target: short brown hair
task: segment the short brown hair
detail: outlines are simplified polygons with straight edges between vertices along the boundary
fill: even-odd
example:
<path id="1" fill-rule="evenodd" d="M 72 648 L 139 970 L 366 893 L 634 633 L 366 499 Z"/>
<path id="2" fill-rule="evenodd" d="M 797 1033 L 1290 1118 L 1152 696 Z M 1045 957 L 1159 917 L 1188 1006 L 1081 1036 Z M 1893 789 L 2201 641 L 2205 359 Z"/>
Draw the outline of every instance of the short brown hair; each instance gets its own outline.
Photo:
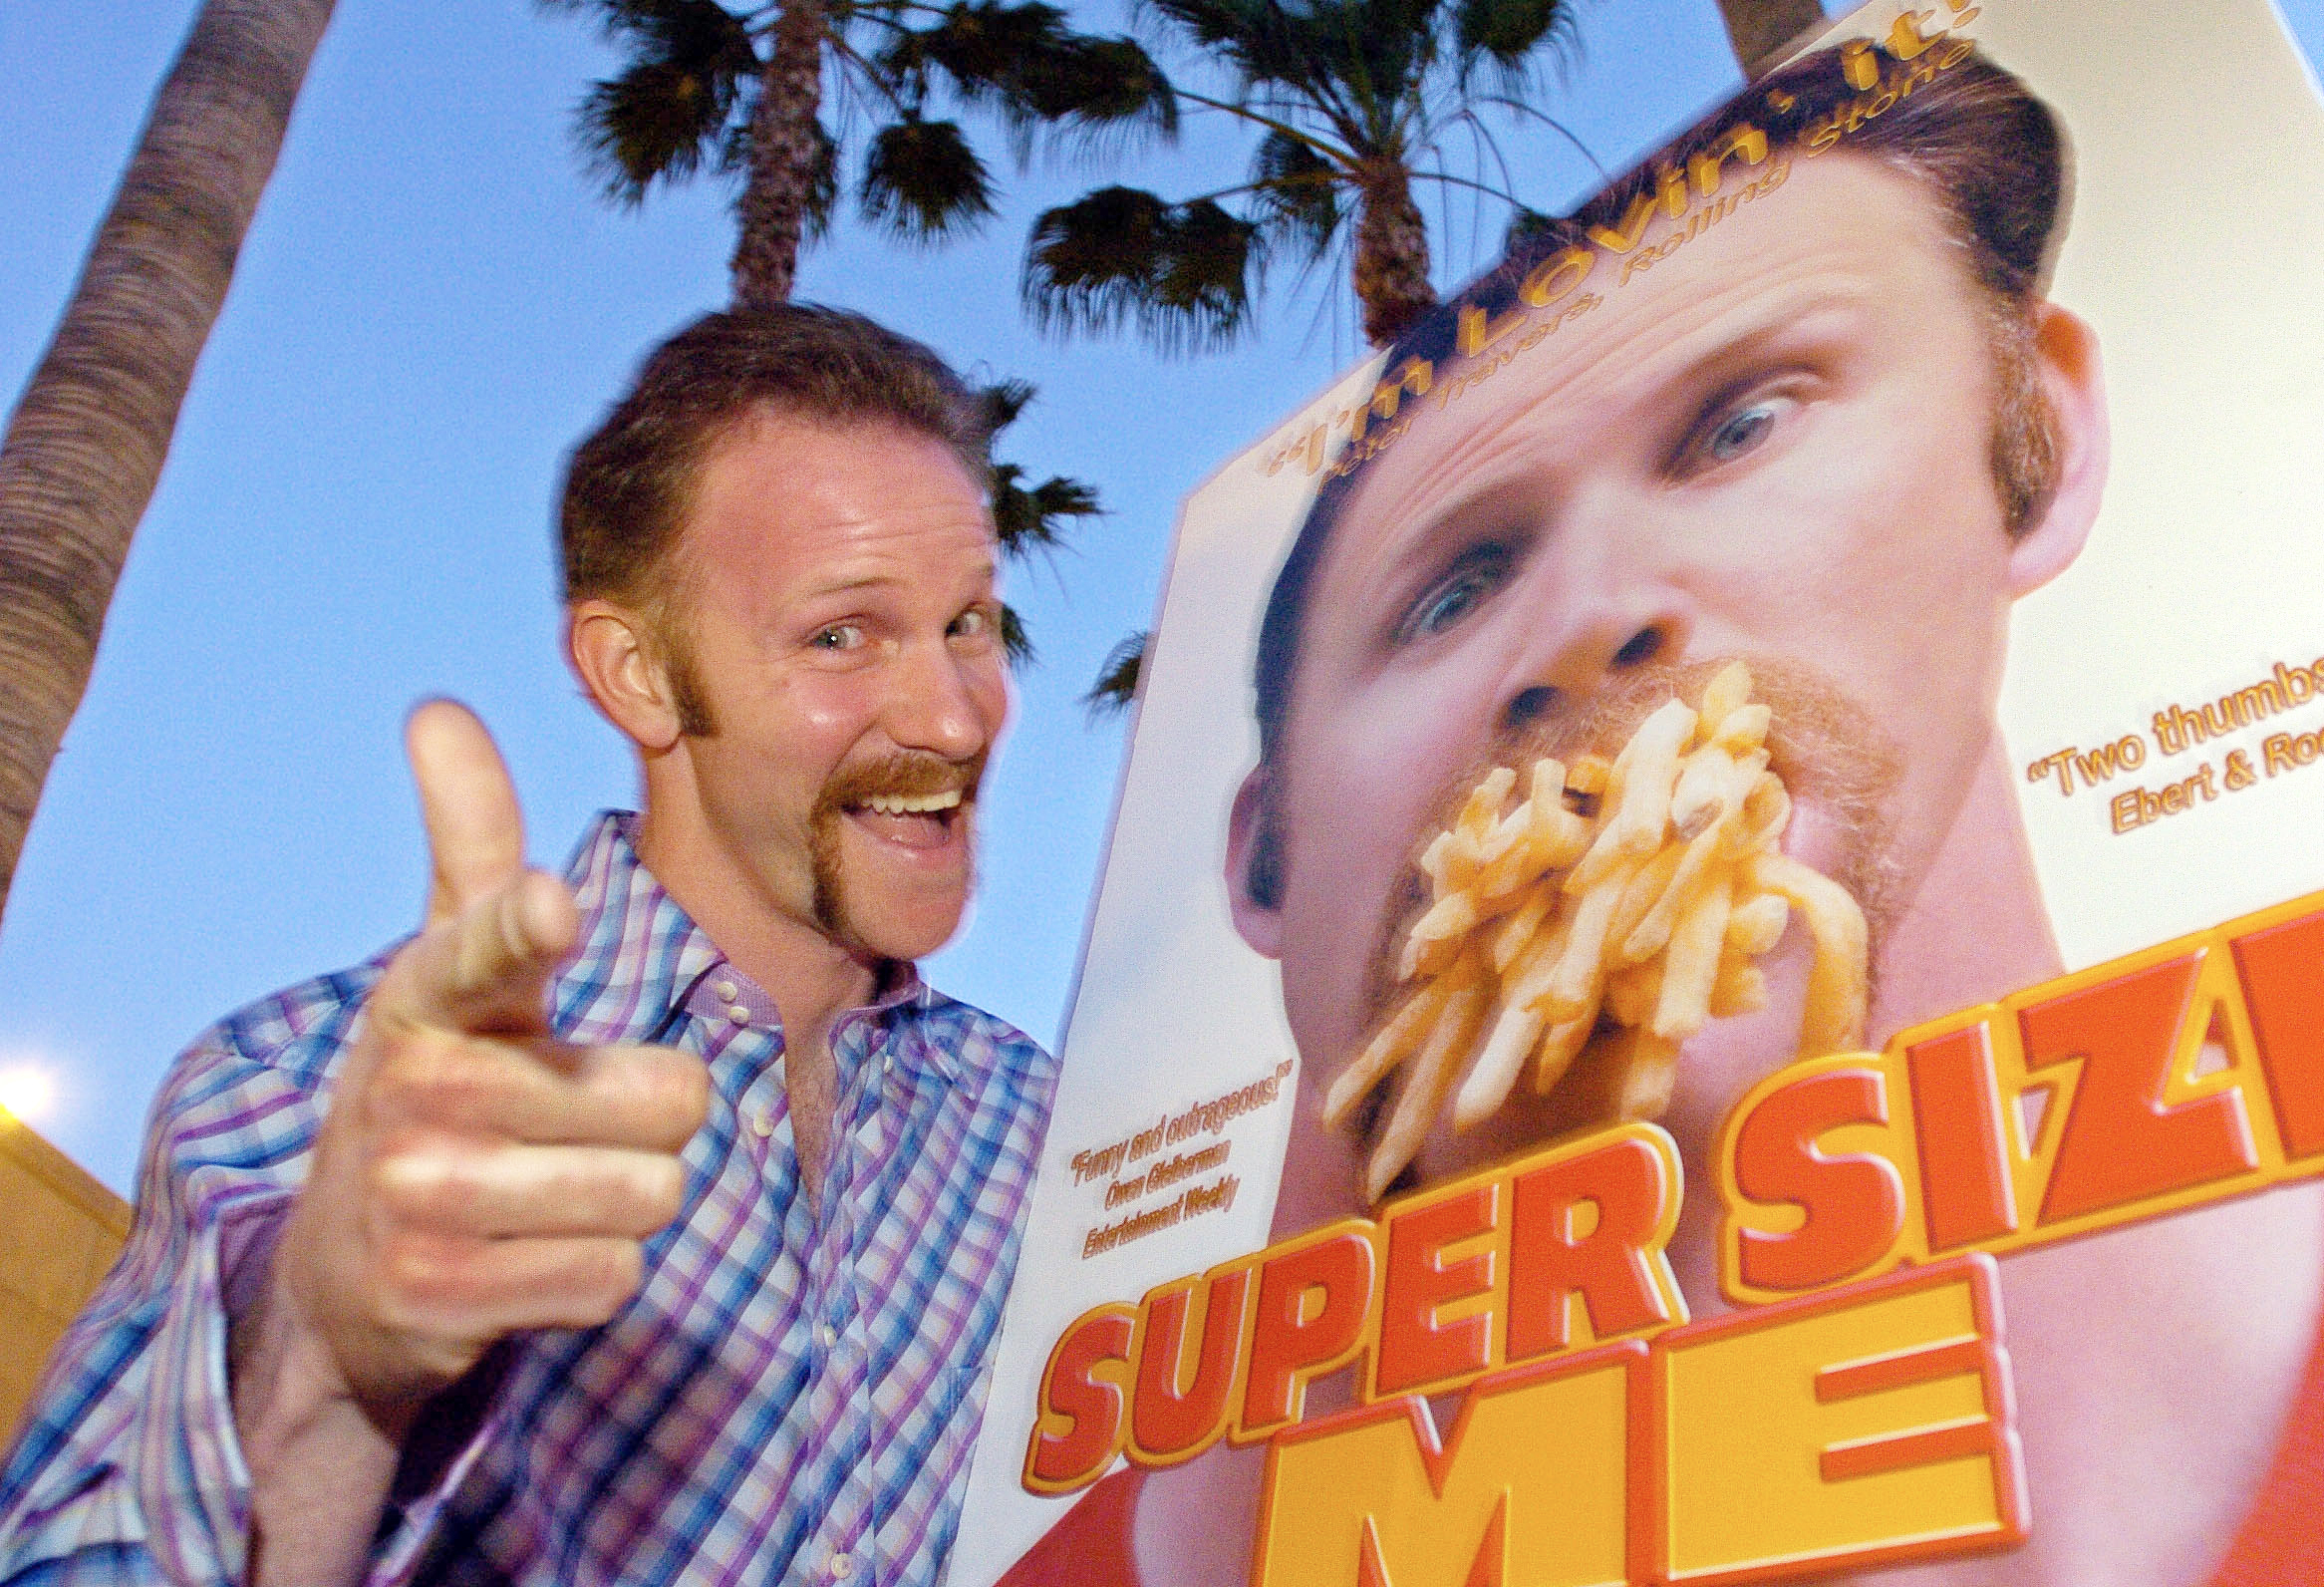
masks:
<path id="1" fill-rule="evenodd" d="M 563 600 L 606 598 L 654 612 L 664 591 L 656 588 L 694 494 L 700 466 L 712 447 L 737 424 L 761 409 L 835 425 L 888 423 L 939 441 L 954 451 L 973 480 L 987 478 L 991 423 L 987 407 L 931 349 L 856 314 L 808 303 L 704 315 L 649 355 L 632 388 L 573 453 L 564 478 L 559 525 Z"/>

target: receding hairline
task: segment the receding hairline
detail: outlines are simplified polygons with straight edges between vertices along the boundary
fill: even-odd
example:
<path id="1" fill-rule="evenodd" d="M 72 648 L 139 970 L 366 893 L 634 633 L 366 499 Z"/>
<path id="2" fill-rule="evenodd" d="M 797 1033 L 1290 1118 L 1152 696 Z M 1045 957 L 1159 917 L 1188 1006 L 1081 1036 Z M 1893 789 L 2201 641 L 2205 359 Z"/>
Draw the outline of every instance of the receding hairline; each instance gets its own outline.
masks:
<path id="1" fill-rule="evenodd" d="M 809 433 L 837 440 L 874 433 L 924 446 L 942 458 L 981 505 L 981 524 L 994 553 L 987 563 L 988 573 L 998 575 L 999 559 L 989 482 L 972 474 L 951 440 L 903 417 L 879 412 L 831 416 L 778 396 L 757 397 L 701 430 L 673 480 L 675 517 L 671 533 L 648 564 L 639 570 L 632 599 L 607 598 L 635 609 L 657 629 L 660 641 L 677 649 L 685 640 L 676 628 L 685 591 L 707 571 L 694 551 L 708 475 L 719 460 L 761 438 L 778 441 L 785 434 Z M 858 579 L 831 586 L 835 589 L 878 583 L 878 579 Z"/>
<path id="2" fill-rule="evenodd" d="M 972 480 L 985 477 L 996 409 L 929 347 L 854 312 L 792 301 L 762 309 L 716 311 L 691 323 L 647 354 L 627 389 L 568 457 L 557 518 L 561 588 L 567 603 L 597 595 L 635 602 L 676 528 L 681 496 L 691 496 L 710 446 L 765 405 L 807 420 L 845 425 L 884 419 L 948 446 Z"/>

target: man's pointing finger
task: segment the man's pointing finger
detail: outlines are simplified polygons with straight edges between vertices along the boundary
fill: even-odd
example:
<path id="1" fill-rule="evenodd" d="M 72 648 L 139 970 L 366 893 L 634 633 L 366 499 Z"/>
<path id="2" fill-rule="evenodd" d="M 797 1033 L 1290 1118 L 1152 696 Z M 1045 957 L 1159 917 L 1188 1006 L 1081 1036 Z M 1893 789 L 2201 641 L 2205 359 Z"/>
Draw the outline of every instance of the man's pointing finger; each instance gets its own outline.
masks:
<path id="1" fill-rule="evenodd" d="M 431 849 L 432 871 L 426 930 L 402 955 L 393 1004 L 417 1021 L 460 1030 L 530 1033 L 542 1030 L 541 985 L 573 943 L 578 923 L 571 894 L 560 882 L 524 868 L 520 807 L 504 766 L 484 726 L 463 707 L 449 700 L 432 700 L 415 709 L 407 725 L 407 743 Z"/>
<path id="2" fill-rule="evenodd" d="M 489 734 L 472 714 L 452 700 L 436 699 L 420 704 L 407 721 L 406 740 L 430 846 L 432 867 L 427 923 L 443 921 L 508 883 L 523 867 L 522 817 L 514 789 Z"/>

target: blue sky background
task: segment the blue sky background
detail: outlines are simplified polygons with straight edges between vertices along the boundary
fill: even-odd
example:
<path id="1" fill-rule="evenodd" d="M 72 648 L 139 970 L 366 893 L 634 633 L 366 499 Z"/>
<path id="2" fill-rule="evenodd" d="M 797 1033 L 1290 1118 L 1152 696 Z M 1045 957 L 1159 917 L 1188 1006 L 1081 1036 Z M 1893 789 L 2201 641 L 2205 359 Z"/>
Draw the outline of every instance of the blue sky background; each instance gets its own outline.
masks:
<path id="1" fill-rule="evenodd" d="M 603 205 L 571 153 L 571 106 L 614 58 L 589 26 L 515 0 L 340 0 L 113 608 L 93 685 L 52 776 L 0 929 L 0 1066 L 45 1065 L 58 1086 L 43 1131 L 111 1185 L 127 1190 L 144 1112 L 171 1055 L 217 1014 L 300 977 L 359 959 L 416 923 L 425 858 L 400 745 L 400 721 L 415 699 L 449 692 L 476 707 L 500 739 L 522 795 L 535 859 L 557 865 L 592 810 L 634 798 L 624 746 L 580 701 L 558 658 L 549 545 L 551 501 L 563 455 L 609 402 L 647 347 L 726 298 L 729 191 L 714 182 L 655 196 L 636 212 Z M 1231 354 L 1165 362 L 1133 342 L 1044 342 L 1017 313 L 1017 268 L 1027 217 L 1095 183 L 1061 161 L 1017 174 L 997 158 L 1010 201 L 982 238 L 935 253 L 898 249 L 848 223 L 802 266 L 799 295 L 866 310 L 978 373 L 1031 378 L 1042 397 L 1007 439 L 1010 458 L 1097 484 L 1110 510 L 1052 562 L 1017 569 L 1009 587 L 1041 648 L 985 802 L 986 883 L 968 929 L 930 968 L 938 983 L 1053 1041 L 1063 1015 L 1123 749 L 1120 722 L 1089 723 L 1078 701 L 1111 644 L 1148 622 L 1179 495 L 1360 352 L 1339 281 L 1273 293 L 1256 338 Z M 17 392 L 45 346 L 194 0 L 23 0 L 0 6 L 0 388 Z M 1624 165 L 1737 82 L 1711 0 L 1583 0 L 1580 58 L 1544 78 L 1544 98 L 1610 169 Z M 1238 179 L 1248 140 L 1196 117 L 1179 147 L 1129 159 L 1120 178 L 1183 195 Z M 1592 185 L 1590 163 L 1553 138 L 1503 133 L 1528 198 L 1548 208 Z M 1441 285 L 1484 263 L 1501 223 L 1460 202 L 1436 232 Z M 2324 42 L 2324 0 L 2290 0 L 2285 9 L 2313 59 Z M 1119 27 L 1115 12 L 1079 7 L 1081 26 Z"/>

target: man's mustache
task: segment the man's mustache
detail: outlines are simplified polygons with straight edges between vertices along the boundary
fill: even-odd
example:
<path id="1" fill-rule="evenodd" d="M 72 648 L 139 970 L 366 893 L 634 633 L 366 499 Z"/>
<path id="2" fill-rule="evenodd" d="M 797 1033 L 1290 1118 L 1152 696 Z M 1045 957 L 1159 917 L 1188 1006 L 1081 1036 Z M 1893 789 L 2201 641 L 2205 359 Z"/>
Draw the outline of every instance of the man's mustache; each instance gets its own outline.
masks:
<path id="1" fill-rule="evenodd" d="M 984 751 L 963 763 L 925 752 L 898 752 L 880 758 L 844 767 L 834 772 L 818 794 L 813 814 L 818 819 L 882 796 L 913 798 L 959 791 L 965 805 L 976 799 L 987 761 Z"/>
<path id="2" fill-rule="evenodd" d="M 1496 766 L 1512 767 L 1523 777 L 1545 755 L 1571 766 L 1585 754 L 1613 759 L 1647 716 L 1673 697 L 1698 706 L 1706 683 L 1733 660 L 1742 659 L 1754 677 L 1753 699 L 1772 708 L 1767 744 L 1771 771 L 1781 778 L 1795 802 L 1811 802 L 1838 838 L 1829 873 L 1856 897 L 1866 914 L 1876 960 L 1883 929 L 1899 898 L 1898 866 L 1891 850 L 1892 796 L 1903 772 L 1901 751 L 1872 712 L 1821 671 L 1785 657 L 1725 656 L 1696 662 L 1643 664 L 1623 669 L 1585 694 L 1540 687 L 1518 697 L 1523 710 L 1501 724 L 1489 753 L 1448 780 L 1433 803 L 1399 882 L 1386 902 L 1365 991 L 1376 1014 L 1396 989 L 1396 965 L 1410 924 L 1428 904 L 1431 888 L 1418 860 L 1428 842 L 1451 825 L 1479 782 Z"/>

